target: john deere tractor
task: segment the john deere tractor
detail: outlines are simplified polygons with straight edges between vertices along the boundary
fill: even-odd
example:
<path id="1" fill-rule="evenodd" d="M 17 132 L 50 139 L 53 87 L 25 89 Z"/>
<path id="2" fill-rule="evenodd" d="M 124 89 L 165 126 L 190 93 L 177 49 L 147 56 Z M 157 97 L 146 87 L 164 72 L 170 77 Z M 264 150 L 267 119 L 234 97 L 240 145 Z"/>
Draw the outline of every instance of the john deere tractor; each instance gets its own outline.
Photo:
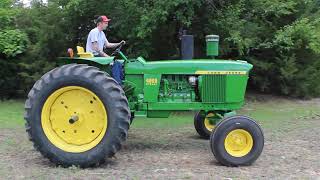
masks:
<path id="1" fill-rule="evenodd" d="M 82 47 L 77 47 L 78 51 L 76 58 L 72 55 L 61 59 L 64 65 L 55 68 L 45 74 L 36 82 L 31 90 L 25 103 L 25 110 L 26 130 L 36 149 L 40 151 L 42 155 L 54 163 L 66 167 L 73 165 L 83 167 L 96 166 L 104 162 L 105 158 L 113 156 L 121 147 L 127 136 L 129 127 L 134 118 L 143 116 L 150 118 L 168 117 L 174 111 L 195 111 L 194 124 L 195 129 L 202 138 L 210 138 L 210 144 L 212 152 L 218 161 L 227 166 L 249 165 L 255 161 L 261 153 L 264 145 L 264 137 L 260 126 L 251 118 L 244 116 L 236 115 L 235 111 L 243 106 L 247 82 L 252 65 L 243 60 L 218 60 L 213 58 L 218 55 L 218 36 L 210 35 L 206 37 L 208 59 L 166 60 L 149 62 L 142 57 L 131 59 L 127 58 L 121 51 L 122 44 L 114 51 L 111 57 L 95 57 L 90 53 L 86 53 Z"/>

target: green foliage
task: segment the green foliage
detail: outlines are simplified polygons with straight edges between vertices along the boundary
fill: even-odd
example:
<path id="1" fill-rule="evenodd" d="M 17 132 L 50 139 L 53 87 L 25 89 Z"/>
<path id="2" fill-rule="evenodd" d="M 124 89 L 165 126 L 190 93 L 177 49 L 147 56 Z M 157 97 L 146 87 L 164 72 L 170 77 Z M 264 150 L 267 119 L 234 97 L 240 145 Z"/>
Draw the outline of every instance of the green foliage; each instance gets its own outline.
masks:
<path id="1" fill-rule="evenodd" d="M 64 56 L 67 48 L 85 44 L 88 32 L 95 27 L 94 20 L 97 15 L 105 14 L 112 19 L 106 32 L 109 41 L 116 42 L 125 39 L 128 43 L 124 49 L 126 54 L 131 57 L 143 56 L 150 60 L 179 58 L 180 41 L 177 37 L 179 29 L 183 28 L 195 36 L 195 52 L 196 58 L 205 58 L 205 34 L 220 34 L 220 58 L 231 59 L 242 59 L 247 60 L 255 66 L 249 82 L 250 88 L 264 92 L 281 94 L 300 97 L 316 96 L 320 95 L 320 88 L 316 80 L 320 71 L 320 9 L 319 11 L 320 1 L 314 0 L 268 0 L 225 0 L 209 1 L 175 0 L 168 1 L 160 0 L 120 0 L 98 1 L 76 0 L 50 0 L 45 4 L 39 0 L 33 0 L 30 8 L 24 8 L 14 0 L 1 0 L 0 5 L 0 64 L 7 69 L 0 72 L 0 84 L 2 92 L 11 92 L 13 96 L 25 94 L 35 81 L 45 72 L 53 67 L 57 56 Z"/>
<path id="2" fill-rule="evenodd" d="M 42 47 L 50 46 L 45 40 L 48 37 L 41 35 L 46 33 L 45 25 L 32 27 L 32 23 L 36 23 L 43 16 L 35 13 L 34 9 L 25 9 L 21 7 L 21 5 L 11 1 L 4 1 L 5 4 L 0 4 L 0 11 L 1 17 L 0 26 L 1 27 L 0 34 L 0 65 L 2 68 L 0 72 L 0 98 L 10 98 L 14 97 L 25 96 L 36 80 L 42 76 L 45 72 L 53 67 L 49 61 L 50 57 L 49 53 L 44 54 Z M 52 37 L 50 43 L 55 44 Z M 51 55 L 51 60 L 57 55 Z M 45 14 L 45 9 L 42 10 L 43 14 Z"/>
<path id="3" fill-rule="evenodd" d="M 28 41 L 27 35 L 19 30 L 6 30 L 4 31 L 0 31 L 0 53 L 4 54 L 8 57 L 14 57 L 26 51 L 27 47 Z"/>

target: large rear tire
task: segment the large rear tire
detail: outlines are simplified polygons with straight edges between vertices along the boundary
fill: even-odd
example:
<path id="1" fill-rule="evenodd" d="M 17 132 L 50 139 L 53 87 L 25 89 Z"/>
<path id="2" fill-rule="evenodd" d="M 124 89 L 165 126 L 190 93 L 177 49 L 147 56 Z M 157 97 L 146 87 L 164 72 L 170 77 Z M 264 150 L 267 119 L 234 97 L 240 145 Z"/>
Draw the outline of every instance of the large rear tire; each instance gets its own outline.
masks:
<path id="1" fill-rule="evenodd" d="M 130 111 L 128 107 L 127 99 L 121 87 L 112 77 L 95 67 L 79 64 L 69 64 L 54 69 L 43 76 L 35 84 L 29 93 L 28 98 L 25 103 L 25 110 L 26 130 L 36 149 L 40 151 L 42 155 L 57 165 L 65 167 L 72 166 L 89 167 L 98 165 L 104 162 L 106 157 L 112 157 L 121 147 L 121 145 L 126 139 L 130 121 Z"/>

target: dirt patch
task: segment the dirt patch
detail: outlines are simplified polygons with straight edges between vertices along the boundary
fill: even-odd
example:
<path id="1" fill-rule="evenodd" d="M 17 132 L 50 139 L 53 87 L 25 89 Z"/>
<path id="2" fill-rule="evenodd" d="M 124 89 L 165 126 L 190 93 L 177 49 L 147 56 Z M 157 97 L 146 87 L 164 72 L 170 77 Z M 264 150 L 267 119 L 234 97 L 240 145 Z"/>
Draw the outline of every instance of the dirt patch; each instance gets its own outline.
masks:
<path id="1" fill-rule="evenodd" d="M 320 119 L 310 119 L 312 120 L 297 121 L 294 125 L 289 128 L 283 128 L 275 132 L 265 129 L 265 135 L 266 141 L 264 150 L 261 156 L 252 166 L 231 168 L 220 165 L 215 159 L 210 150 L 209 141 L 199 139 L 192 126 L 179 129 L 145 129 L 131 128 L 128 140 L 121 151 L 113 158 L 109 159 L 107 163 L 97 168 L 87 169 L 81 169 L 73 167 L 67 169 L 56 167 L 34 150 L 31 143 L 27 139 L 26 134 L 22 128 L 16 129 L 1 129 L 0 136 L 3 140 L 0 147 L 0 172 L 2 177 L 13 178 L 39 178 L 43 177 L 55 179 L 68 179 L 72 178 L 79 179 L 104 179 L 108 177 L 128 179 L 174 179 L 178 178 L 185 179 L 211 179 L 214 177 L 225 179 L 262 178 L 270 179 L 305 178 L 320 178 L 320 146 L 317 145 L 319 139 L 320 129 Z"/>

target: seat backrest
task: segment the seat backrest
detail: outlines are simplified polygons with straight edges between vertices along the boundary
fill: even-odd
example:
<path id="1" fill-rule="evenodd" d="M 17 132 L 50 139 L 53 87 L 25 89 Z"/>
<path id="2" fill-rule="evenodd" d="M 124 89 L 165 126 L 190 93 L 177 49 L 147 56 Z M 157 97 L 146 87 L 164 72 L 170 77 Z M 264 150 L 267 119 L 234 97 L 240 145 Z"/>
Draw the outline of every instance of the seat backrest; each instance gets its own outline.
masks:
<path id="1" fill-rule="evenodd" d="M 84 53 L 85 52 L 83 47 L 79 46 L 77 46 L 77 53 Z"/>
<path id="2" fill-rule="evenodd" d="M 77 55 L 78 53 L 79 57 L 84 58 L 91 58 L 95 56 L 90 52 L 85 52 L 83 47 L 79 46 L 77 46 Z"/>

